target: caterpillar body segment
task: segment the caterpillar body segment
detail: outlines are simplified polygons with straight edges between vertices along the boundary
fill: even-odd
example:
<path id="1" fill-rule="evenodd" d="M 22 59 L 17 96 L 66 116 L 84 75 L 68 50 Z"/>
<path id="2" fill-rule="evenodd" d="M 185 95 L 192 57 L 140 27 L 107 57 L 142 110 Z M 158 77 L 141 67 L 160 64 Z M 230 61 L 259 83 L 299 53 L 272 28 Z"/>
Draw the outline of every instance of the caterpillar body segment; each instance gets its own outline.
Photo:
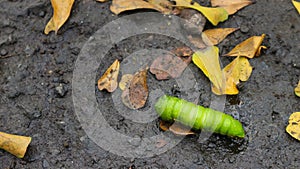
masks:
<path id="1" fill-rule="evenodd" d="M 173 121 L 175 120 L 196 130 L 203 130 L 213 132 L 232 137 L 236 137 L 243 138 L 245 137 L 245 133 L 241 123 L 230 115 L 208 108 L 198 105 L 192 103 L 179 98 L 165 95 L 160 97 L 155 106 L 156 111 L 160 116 L 162 120 L 167 121 Z"/>

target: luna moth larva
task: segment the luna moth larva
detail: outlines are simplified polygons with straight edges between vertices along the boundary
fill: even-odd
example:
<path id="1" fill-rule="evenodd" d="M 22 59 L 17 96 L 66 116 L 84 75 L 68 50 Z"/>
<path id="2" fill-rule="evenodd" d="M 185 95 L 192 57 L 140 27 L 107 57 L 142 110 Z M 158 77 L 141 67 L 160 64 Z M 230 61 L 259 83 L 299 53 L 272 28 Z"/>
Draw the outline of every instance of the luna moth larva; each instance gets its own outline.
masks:
<path id="1" fill-rule="evenodd" d="M 156 111 L 160 116 L 162 120 L 167 121 L 173 121 L 175 120 L 196 130 L 200 130 L 201 129 L 207 131 L 213 132 L 228 136 L 235 137 L 244 138 L 245 134 L 241 123 L 230 115 L 208 108 L 203 107 L 176 97 L 164 95 L 164 96 L 160 97 L 155 106 Z"/>

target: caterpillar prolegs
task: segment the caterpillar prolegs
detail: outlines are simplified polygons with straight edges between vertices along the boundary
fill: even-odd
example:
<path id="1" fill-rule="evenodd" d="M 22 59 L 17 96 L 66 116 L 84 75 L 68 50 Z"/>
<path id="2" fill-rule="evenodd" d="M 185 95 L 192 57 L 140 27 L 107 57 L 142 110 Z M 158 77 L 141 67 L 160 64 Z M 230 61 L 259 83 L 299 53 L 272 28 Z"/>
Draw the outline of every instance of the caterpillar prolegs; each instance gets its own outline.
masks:
<path id="1" fill-rule="evenodd" d="M 175 120 L 179 122 L 196 130 L 200 130 L 201 129 L 205 131 L 215 132 L 220 134 L 229 136 L 234 137 L 244 138 L 245 134 L 241 123 L 230 115 L 208 108 L 198 105 L 192 103 L 179 98 L 165 95 L 160 97 L 155 106 L 156 111 L 160 116 L 162 120 L 167 121 L 173 121 Z"/>

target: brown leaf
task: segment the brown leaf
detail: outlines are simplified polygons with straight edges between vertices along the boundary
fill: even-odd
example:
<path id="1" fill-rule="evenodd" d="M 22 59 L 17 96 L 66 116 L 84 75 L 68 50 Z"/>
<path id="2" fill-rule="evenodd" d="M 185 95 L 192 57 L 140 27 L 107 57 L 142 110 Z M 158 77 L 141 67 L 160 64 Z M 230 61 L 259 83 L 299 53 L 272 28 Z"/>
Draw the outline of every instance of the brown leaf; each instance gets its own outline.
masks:
<path id="1" fill-rule="evenodd" d="M 159 126 L 160 129 L 164 131 L 166 131 L 170 129 L 168 128 L 172 125 L 169 123 L 164 121 L 160 121 Z"/>
<path id="2" fill-rule="evenodd" d="M 120 82 L 119 83 L 119 88 L 122 90 L 126 90 L 124 89 L 128 88 L 129 85 L 133 77 L 133 75 L 131 74 L 126 74 L 124 75 L 123 75 Z"/>
<path id="3" fill-rule="evenodd" d="M 167 7 L 171 7 L 172 5 L 171 3 L 166 0 L 150 0 L 147 2 L 143 0 L 113 0 L 110 9 L 112 12 L 118 15 L 119 14 L 122 12 L 130 10 L 141 9 L 151 9 L 159 11 L 165 14 L 168 14 L 172 11 Z M 171 6 L 168 6 L 169 5 Z"/>
<path id="4" fill-rule="evenodd" d="M 216 45 L 220 43 L 222 41 L 230 34 L 239 29 L 237 28 L 217 28 L 213 29 L 205 30 L 202 35 L 206 37 L 202 39 L 205 39 L 207 38 L 208 43 L 207 41 L 206 44 L 211 45 Z"/>
<path id="5" fill-rule="evenodd" d="M 181 136 L 192 135 L 196 134 L 192 131 L 191 130 L 191 129 L 177 122 L 176 122 L 172 124 L 169 128 L 170 131 L 177 135 L 183 135 Z"/>
<path id="6" fill-rule="evenodd" d="M 23 158 L 27 150 L 27 148 L 30 143 L 32 138 L 30 137 L 21 136 L 9 134 L 2 132 L 0 132 L 0 149 L 6 150 L 8 152 L 14 155 L 19 158 Z"/>
<path id="7" fill-rule="evenodd" d="M 265 36 L 265 34 L 260 35 L 262 36 L 253 36 L 247 39 L 241 43 L 239 44 L 228 53 L 223 56 L 244 56 L 250 58 L 254 58 L 252 57 L 257 56 L 259 55 L 262 48 L 266 48 L 265 46 L 261 46 L 263 40 Z"/>
<path id="8" fill-rule="evenodd" d="M 105 89 L 109 92 L 112 92 L 117 88 L 118 84 L 117 79 L 118 77 L 120 64 L 118 60 L 115 60 L 113 64 L 108 68 L 104 74 L 98 81 L 98 89 L 101 90 Z"/>
<path id="9" fill-rule="evenodd" d="M 128 88 L 125 89 L 122 94 L 122 102 L 129 108 L 133 109 L 137 109 L 142 108 L 145 104 L 147 100 L 148 96 L 147 76 L 147 72 L 148 68 L 146 68 L 136 73 L 135 74 L 132 79 L 128 87 Z"/>
<path id="10" fill-rule="evenodd" d="M 222 7 L 227 11 L 229 15 L 231 15 L 235 13 L 239 10 L 255 2 L 251 0 L 211 0 L 211 2 L 212 6 L 217 7 Z"/>
<path id="11" fill-rule="evenodd" d="M 168 54 L 164 56 L 157 57 L 153 62 L 150 67 L 150 72 L 155 75 L 158 80 L 164 80 L 172 78 L 176 78 L 180 77 L 180 76 L 187 66 L 191 61 L 192 50 L 189 48 L 185 47 L 181 47 L 176 49 L 172 52 L 174 52 L 176 56 L 173 56 Z"/>
<path id="12" fill-rule="evenodd" d="M 69 16 L 70 15 L 72 6 L 75 0 L 51 0 L 51 2 L 54 12 L 53 10 L 53 15 L 49 22 L 48 23 L 45 28 L 44 33 L 47 34 L 51 31 L 55 31 L 56 34 L 57 32 L 61 26 L 65 23 Z"/>

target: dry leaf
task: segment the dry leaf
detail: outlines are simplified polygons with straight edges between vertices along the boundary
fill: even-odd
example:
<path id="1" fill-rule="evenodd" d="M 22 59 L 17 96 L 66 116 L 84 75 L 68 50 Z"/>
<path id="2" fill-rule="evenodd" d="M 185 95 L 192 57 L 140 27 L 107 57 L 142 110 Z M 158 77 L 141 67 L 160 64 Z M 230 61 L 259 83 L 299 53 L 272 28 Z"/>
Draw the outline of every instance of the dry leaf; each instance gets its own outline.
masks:
<path id="1" fill-rule="evenodd" d="M 202 36 L 205 36 L 204 40 L 206 40 L 205 43 L 209 45 L 216 45 L 220 43 L 222 41 L 230 34 L 239 29 L 237 28 L 217 28 L 213 29 L 205 30 L 202 34 Z"/>
<path id="2" fill-rule="evenodd" d="M 223 56 L 244 56 L 249 58 L 253 58 L 255 56 L 259 56 L 261 49 L 266 49 L 266 47 L 265 46 L 261 46 L 263 40 L 265 36 L 265 34 L 260 35 L 262 36 L 253 36 L 247 39 L 241 43 L 239 44 L 228 53 Z"/>
<path id="3" fill-rule="evenodd" d="M 164 56 L 157 57 L 153 62 L 150 67 L 150 72 L 155 75 L 158 80 L 164 80 L 172 78 L 176 78 L 180 77 L 180 76 L 187 66 L 191 61 L 191 57 L 192 51 L 190 48 L 186 47 L 180 47 L 182 48 L 178 48 L 173 51 L 174 52 L 176 56 L 173 56 L 168 54 Z"/>
<path id="4" fill-rule="evenodd" d="M 298 2 L 294 0 L 292 0 L 293 5 L 294 5 L 300 15 L 300 2 Z"/>
<path id="5" fill-rule="evenodd" d="M 238 56 L 240 57 L 238 57 L 236 58 L 222 70 L 222 74 L 223 72 L 225 75 L 226 82 L 225 87 L 225 89 L 221 90 L 213 86 L 212 90 L 215 94 L 219 95 L 226 94 L 231 95 L 238 94 L 239 91 L 238 90 L 236 86 L 236 85 L 240 83 L 240 81 L 247 81 L 249 78 L 252 72 L 252 68 L 247 58 Z"/>
<path id="6" fill-rule="evenodd" d="M 120 82 L 119 83 L 119 88 L 122 90 L 126 90 L 124 89 L 128 88 L 129 85 L 133 77 L 133 75 L 131 74 L 126 74 L 124 75 L 123 75 Z"/>
<path id="7" fill-rule="evenodd" d="M 298 84 L 294 91 L 295 91 L 295 93 L 299 98 L 300 96 L 300 79 L 298 83 Z"/>
<path id="8" fill-rule="evenodd" d="M 105 2 L 109 0 L 107 0 L 95 0 L 99 2 Z"/>
<path id="9" fill-rule="evenodd" d="M 206 48 L 206 49 L 198 51 L 193 54 L 192 59 L 195 65 L 197 65 L 209 79 L 216 88 L 222 93 L 225 86 L 225 79 L 220 66 L 219 59 L 219 51 L 217 47 L 215 46 L 210 46 Z"/>
<path id="10" fill-rule="evenodd" d="M 300 112 L 294 112 L 289 118 L 289 124 L 286 128 L 286 132 L 288 132 L 291 136 L 300 141 Z"/>
<path id="11" fill-rule="evenodd" d="M 219 22 L 222 22 L 228 19 L 228 15 L 227 11 L 223 8 L 218 7 L 216 8 L 206 7 L 202 6 L 195 2 L 192 2 L 192 0 L 173 0 L 176 2 L 176 6 L 178 7 L 191 8 L 197 10 L 203 14 L 215 27 Z"/>
<path id="12" fill-rule="evenodd" d="M 187 135 L 191 135 L 195 134 L 191 129 L 178 122 L 176 122 L 172 124 L 168 123 L 169 122 L 160 121 L 160 126 L 159 124 L 160 129 L 164 131 L 168 131 L 168 130 L 177 135 L 181 135 L 185 136 Z"/>
<path id="13" fill-rule="evenodd" d="M 23 158 L 27 150 L 27 148 L 31 141 L 31 137 L 20 136 L 16 135 L 9 134 L 2 132 L 0 132 L 0 149 L 6 150 L 8 152 L 14 155 L 19 158 Z"/>
<path id="14" fill-rule="evenodd" d="M 113 0 L 110 9 L 113 13 L 118 14 L 125 11 L 139 9 L 151 9 L 159 11 L 165 14 L 167 14 L 171 13 L 171 9 L 168 8 L 168 5 L 172 6 L 172 4 L 166 0 L 150 0 L 147 2 L 143 0 Z"/>
<path id="15" fill-rule="evenodd" d="M 239 10 L 255 2 L 252 0 L 211 0 L 211 2 L 212 6 L 217 7 L 222 7 L 227 11 L 229 15 L 231 15 L 235 13 Z"/>
<path id="16" fill-rule="evenodd" d="M 98 81 L 98 89 L 101 90 L 105 89 L 109 92 L 112 92 L 117 88 L 118 84 L 117 79 L 118 77 L 120 64 L 118 60 L 115 60 L 113 64 L 108 68 L 104 74 Z"/>
<path id="17" fill-rule="evenodd" d="M 170 129 L 168 128 L 172 125 L 169 123 L 164 121 L 160 121 L 159 126 L 160 129 L 164 131 L 166 131 Z"/>
<path id="18" fill-rule="evenodd" d="M 148 68 L 146 68 L 136 73 L 133 77 L 128 87 L 123 92 L 121 98 L 122 96 L 122 102 L 129 108 L 133 109 L 137 109 L 142 108 L 145 104 L 147 100 L 148 96 L 147 76 L 147 72 Z"/>
<path id="19" fill-rule="evenodd" d="M 170 131 L 175 134 L 178 135 L 186 136 L 187 135 L 192 135 L 196 134 L 192 131 L 191 130 L 191 129 L 177 122 L 176 122 L 172 124 L 169 128 Z"/>
<path id="20" fill-rule="evenodd" d="M 47 34 L 52 31 L 55 31 L 56 34 L 57 32 L 61 26 L 65 23 L 69 16 L 70 15 L 72 6 L 75 0 L 51 0 L 51 2 L 53 9 L 53 15 L 49 22 L 47 24 L 45 28 L 44 33 Z"/>

